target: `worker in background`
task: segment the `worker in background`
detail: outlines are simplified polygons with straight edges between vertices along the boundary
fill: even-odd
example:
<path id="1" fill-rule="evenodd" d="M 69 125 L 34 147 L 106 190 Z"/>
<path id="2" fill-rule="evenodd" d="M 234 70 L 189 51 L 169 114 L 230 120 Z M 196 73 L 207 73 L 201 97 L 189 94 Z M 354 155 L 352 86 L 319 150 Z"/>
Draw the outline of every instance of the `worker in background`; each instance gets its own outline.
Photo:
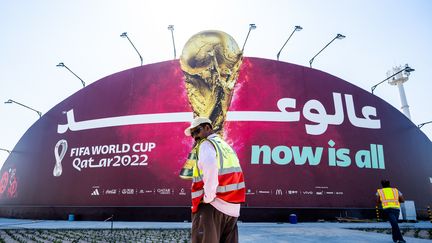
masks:
<path id="1" fill-rule="evenodd" d="M 398 220 L 400 212 L 400 203 L 403 203 L 405 201 L 401 192 L 396 188 L 391 188 L 389 180 L 382 180 L 381 182 L 382 188 L 377 190 L 376 199 L 377 205 L 381 204 L 384 211 L 387 215 L 392 228 L 392 234 L 393 242 L 403 243 L 406 242 L 403 238 L 398 225 Z"/>

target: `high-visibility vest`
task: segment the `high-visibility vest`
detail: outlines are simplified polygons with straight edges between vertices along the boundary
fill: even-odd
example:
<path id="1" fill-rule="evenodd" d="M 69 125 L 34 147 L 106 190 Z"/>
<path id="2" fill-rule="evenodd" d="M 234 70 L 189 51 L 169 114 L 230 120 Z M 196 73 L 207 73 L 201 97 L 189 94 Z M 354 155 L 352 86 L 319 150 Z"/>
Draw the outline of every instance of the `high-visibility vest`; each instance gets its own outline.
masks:
<path id="1" fill-rule="evenodd" d="M 398 189 L 394 188 L 383 188 L 377 190 L 382 204 L 382 208 L 384 209 L 389 208 L 400 208 L 399 197 L 399 193 Z"/>
<path id="2" fill-rule="evenodd" d="M 194 213 L 198 210 L 198 206 L 201 202 L 204 195 L 204 190 L 203 188 L 204 184 L 202 178 L 202 171 L 198 168 L 199 146 L 205 141 L 209 141 L 214 147 L 216 151 L 216 156 L 218 167 L 218 178 L 219 184 L 216 193 L 216 197 L 230 203 L 241 203 L 245 202 L 245 187 L 244 176 L 237 156 L 233 149 L 223 140 L 219 136 L 210 138 L 203 139 L 196 145 L 198 149 L 195 149 L 196 153 L 196 156 L 192 155 L 191 158 L 196 158 L 196 162 L 193 169 L 193 174 L 191 194 L 192 198 L 192 212 Z"/>

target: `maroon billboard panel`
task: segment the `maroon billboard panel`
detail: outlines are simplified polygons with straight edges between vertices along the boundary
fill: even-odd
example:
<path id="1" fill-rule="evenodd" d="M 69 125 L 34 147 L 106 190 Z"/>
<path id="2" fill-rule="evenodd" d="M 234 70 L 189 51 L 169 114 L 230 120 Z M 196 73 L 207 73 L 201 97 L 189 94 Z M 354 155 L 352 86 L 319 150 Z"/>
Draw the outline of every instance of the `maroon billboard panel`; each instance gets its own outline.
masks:
<path id="1" fill-rule="evenodd" d="M 418 208 L 425 208 L 432 195 L 432 143 L 415 125 L 400 112 L 381 99 L 345 81 L 324 72 L 287 63 L 257 58 L 244 58 L 240 70 L 224 124 L 223 135 L 238 154 L 245 176 L 247 191 L 246 207 L 371 208 L 375 206 L 374 197 L 381 179 L 388 179 L 403 192 L 407 200 L 413 200 Z M 50 206 L 190 206 L 190 181 L 180 179 L 178 175 L 193 144 L 193 140 L 182 133 L 194 116 L 185 85 L 185 78 L 177 59 L 130 69 L 106 77 L 84 88 L 51 109 L 24 134 L 1 169 L 0 205 Z"/>

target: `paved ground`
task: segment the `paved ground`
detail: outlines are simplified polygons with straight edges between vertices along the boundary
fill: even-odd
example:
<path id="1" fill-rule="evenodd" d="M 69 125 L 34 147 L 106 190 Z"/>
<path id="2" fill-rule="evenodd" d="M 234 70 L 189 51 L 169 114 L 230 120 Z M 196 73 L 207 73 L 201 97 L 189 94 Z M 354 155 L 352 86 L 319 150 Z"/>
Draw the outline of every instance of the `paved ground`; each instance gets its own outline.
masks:
<path id="1" fill-rule="evenodd" d="M 344 243 L 348 242 L 387 243 L 392 243 L 390 235 L 378 233 L 362 231 L 352 229 L 365 228 L 389 228 L 388 222 L 380 223 L 332 223 L 328 222 L 316 223 L 281 224 L 273 223 L 247 223 L 239 222 L 239 226 L 240 242 L 266 242 L 270 243 L 279 242 L 315 242 Z M 102 230 L 111 228 L 111 222 L 93 221 L 66 221 L 44 220 L 28 220 L 0 218 L 0 231 L 3 231 L 2 235 L 7 236 L 5 232 L 23 232 L 27 230 L 36 234 L 47 232 L 65 232 L 69 230 L 75 234 L 78 232 L 90 232 L 91 229 L 98 229 L 99 234 L 108 234 L 110 230 Z M 190 223 L 152 222 L 113 222 L 114 231 L 120 234 L 121 230 L 134 229 L 139 229 L 135 234 L 151 235 L 154 229 L 170 230 L 180 235 L 187 231 L 190 227 Z M 428 222 L 419 222 L 417 223 L 400 223 L 401 228 L 424 229 L 432 229 L 432 223 Z M 408 242 L 431 242 L 431 240 L 427 240 L 410 237 L 405 237 Z M 180 237 L 178 241 L 159 241 L 162 242 L 184 242 Z M 38 240 L 34 242 L 46 242 Z M 143 240 L 142 242 L 152 242 Z M 175 229 L 181 229 L 176 232 Z M 87 242 L 82 240 L 78 242 Z"/>

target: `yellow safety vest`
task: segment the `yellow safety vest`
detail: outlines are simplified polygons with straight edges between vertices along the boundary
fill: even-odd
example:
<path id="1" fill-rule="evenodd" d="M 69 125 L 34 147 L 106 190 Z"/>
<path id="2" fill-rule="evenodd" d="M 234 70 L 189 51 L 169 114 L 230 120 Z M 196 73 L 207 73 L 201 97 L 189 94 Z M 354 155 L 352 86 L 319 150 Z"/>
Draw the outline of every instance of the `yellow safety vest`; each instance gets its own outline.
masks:
<path id="1" fill-rule="evenodd" d="M 196 162 L 193 168 L 193 180 L 191 193 L 192 199 L 192 212 L 194 213 L 198 210 L 198 206 L 201 202 L 202 198 L 204 195 L 202 176 L 203 172 L 198 167 L 197 163 L 199 155 L 199 148 L 202 142 L 209 141 L 214 147 L 216 151 L 216 158 L 218 162 L 218 178 L 219 184 L 216 191 L 216 197 L 230 203 L 241 203 L 245 202 L 245 187 L 244 176 L 237 156 L 233 149 L 223 140 L 219 137 L 213 137 L 201 140 L 194 149 L 196 154 L 194 157 Z"/>
<path id="2" fill-rule="evenodd" d="M 377 190 L 382 204 L 382 208 L 384 209 L 389 208 L 400 208 L 399 197 L 399 193 L 398 189 L 394 188 L 383 188 Z"/>
<path id="3" fill-rule="evenodd" d="M 212 138 L 208 139 L 203 139 L 199 142 L 195 148 L 194 147 L 196 155 L 191 156 L 197 161 L 199 154 L 199 147 L 204 141 L 208 141 L 215 147 L 218 164 L 218 169 L 223 171 L 219 171 L 219 174 L 224 174 L 232 172 L 242 172 L 240 165 L 239 160 L 236 154 L 232 148 L 223 140 L 218 136 Z M 193 168 L 193 181 L 199 181 L 202 173 L 202 171 L 198 167 L 196 162 Z"/>

